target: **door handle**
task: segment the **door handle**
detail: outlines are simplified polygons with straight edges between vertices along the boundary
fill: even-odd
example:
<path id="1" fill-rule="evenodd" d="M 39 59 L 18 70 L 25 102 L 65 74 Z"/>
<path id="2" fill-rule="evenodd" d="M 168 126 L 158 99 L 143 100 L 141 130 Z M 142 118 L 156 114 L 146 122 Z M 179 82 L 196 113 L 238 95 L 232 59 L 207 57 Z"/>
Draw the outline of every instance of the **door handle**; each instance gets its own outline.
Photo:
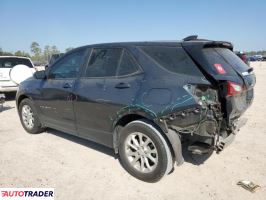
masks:
<path id="1" fill-rule="evenodd" d="M 121 82 L 122 83 L 118 83 L 115 87 L 115 88 L 120 89 L 130 88 L 130 84 Z"/>
<path id="2" fill-rule="evenodd" d="M 63 88 L 67 89 L 68 88 L 72 88 L 72 85 L 69 83 L 65 83 L 63 86 Z"/>

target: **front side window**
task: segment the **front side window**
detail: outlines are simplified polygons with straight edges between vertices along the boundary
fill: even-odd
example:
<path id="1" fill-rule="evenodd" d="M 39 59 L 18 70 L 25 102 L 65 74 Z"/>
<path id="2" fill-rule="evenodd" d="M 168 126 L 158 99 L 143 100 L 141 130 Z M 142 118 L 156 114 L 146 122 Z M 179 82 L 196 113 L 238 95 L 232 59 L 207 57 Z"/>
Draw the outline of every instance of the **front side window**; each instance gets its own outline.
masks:
<path id="1" fill-rule="evenodd" d="M 144 46 L 139 48 L 144 51 L 144 53 L 154 60 L 159 66 L 160 66 L 171 72 L 180 74 L 184 74 L 193 76 L 197 76 L 202 75 L 200 71 L 191 59 L 184 50 L 180 47 L 157 46 Z"/>
<path id="2" fill-rule="evenodd" d="M 119 48 L 107 48 L 105 49 L 101 48 L 93 49 L 88 65 L 86 71 L 86 77 L 109 77 L 116 76 L 116 71 L 119 64 L 121 60 L 121 57 L 123 49 Z"/>
<path id="3" fill-rule="evenodd" d="M 49 73 L 49 78 L 55 79 L 60 78 L 75 78 L 78 76 L 79 70 L 83 64 L 86 51 L 86 49 L 81 49 L 83 50 L 76 51 L 72 53 L 67 55 L 58 62 L 54 64 L 56 65 L 51 66 L 51 69 Z"/>

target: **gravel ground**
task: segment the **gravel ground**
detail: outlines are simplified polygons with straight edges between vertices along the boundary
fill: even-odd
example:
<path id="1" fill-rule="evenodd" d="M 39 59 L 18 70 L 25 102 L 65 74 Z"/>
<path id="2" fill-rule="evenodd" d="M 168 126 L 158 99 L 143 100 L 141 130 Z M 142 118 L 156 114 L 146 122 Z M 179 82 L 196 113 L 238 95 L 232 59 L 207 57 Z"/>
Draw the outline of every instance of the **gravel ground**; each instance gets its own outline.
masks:
<path id="1" fill-rule="evenodd" d="M 89 199 L 151 199 L 155 200 L 160 199 L 205 199 L 225 200 L 230 199 L 266 199 L 266 155 L 265 151 L 266 133 L 266 91 L 266 62 L 252 63 L 257 76 L 257 82 L 255 93 L 255 100 L 252 106 L 244 115 L 249 120 L 238 134 L 233 144 L 218 155 L 214 153 L 209 159 L 186 156 L 186 161 L 181 167 L 176 167 L 173 173 L 164 177 L 160 182 L 152 184 L 139 181 L 131 176 L 124 170 L 111 150 L 102 146 L 57 131 L 51 130 L 39 135 L 30 135 L 23 130 L 18 117 L 13 99 L 6 102 L 3 110 L 0 115 L 0 187 L 55 187 L 56 200 Z M 262 187 L 258 192 L 251 193 L 236 185 L 238 180 L 253 180 Z"/>

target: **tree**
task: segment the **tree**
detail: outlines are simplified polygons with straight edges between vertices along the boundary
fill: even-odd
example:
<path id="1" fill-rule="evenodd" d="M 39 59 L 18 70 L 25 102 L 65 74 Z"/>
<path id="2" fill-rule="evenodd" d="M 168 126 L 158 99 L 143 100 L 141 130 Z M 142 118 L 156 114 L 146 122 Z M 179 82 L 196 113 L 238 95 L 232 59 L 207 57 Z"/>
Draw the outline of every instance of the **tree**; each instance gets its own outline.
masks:
<path id="1" fill-rule="evenodd" d="M 69 47 L 65 49 L 65 53 L 66 52 L 70 51 L 75 48 L 72 47 Z"/>
<path id="2" fill-rule="evenodd" d="M 0 47 L 0 56 L 12 56 L 13 54 L 12 53 L 3 51 L 2 47 L 1 49 Z"/>
<path id="3" fill-rule="evenodd" d="M 44 57 L 44 59 L 47 63 L 49 61 L 52 54 L 51 51 L 51 47 L 48 45 L 47 44 L 44 48 L 44 53 L 43 51 Z"/>
<path id="4" fill-rule="evenodd" d="M 31 51 L 34 55 L 34 57 L 32 57 L 36 60 L 40 60 L 42 51 L 41 50 L 40 45 L 36 42 L 32 42 L 31 47 Z"/>
<path id="5" fill-rule="evenodd" d="M 19 51 L 16 51 L 14 55 L 17 56 L 26 57 L 30 57 L 29 53 L 23 51 L 17 50 Z"/>
<path id="6" fill-rule="evenodd" d="M 54 54 L 59 54 L 60 52 L 55 45 L 51 47 L 51 53 Z"/>

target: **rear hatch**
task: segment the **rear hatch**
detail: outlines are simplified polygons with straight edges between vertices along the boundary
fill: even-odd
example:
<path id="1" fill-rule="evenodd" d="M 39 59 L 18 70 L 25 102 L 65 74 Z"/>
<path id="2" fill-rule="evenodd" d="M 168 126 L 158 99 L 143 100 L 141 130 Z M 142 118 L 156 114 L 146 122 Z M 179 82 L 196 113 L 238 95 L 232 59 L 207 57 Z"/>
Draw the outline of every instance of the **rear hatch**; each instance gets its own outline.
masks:
<path id="1" fill-rule="evenodd" d="M 0 57 L 0 81 L 10 81 L 10 75 L 9 77 L 10 71 L 15 65 L 22 64 L 28 66 L 28 67 L 33 68 L 33 66 L 30 60 L 26 58 L 8 57 Z"/>
<path id="2" fill-rule="evenodd" d="M 11 68 L 1 68 L 0 66 L 0 81 L 9 81 L 10 79 L 9 73 L 10 73 Z"/>
<path id="3" fill-rule="evenodd" d="M 233 119 L 239 118 L 242 113 L 249 107 L 253 99 L 254 93 L 253 89 L 256 81 L 255 75 L 252 68 L 247 65 L 233 52 L 233 48 L 231 44 L 226 42 L 199 41 L 189 42 L 184 42 L 183 45 L 184 48 L 208 79 L 219 88 L 222 103 L 229 122 L 235 121 Z"/>

